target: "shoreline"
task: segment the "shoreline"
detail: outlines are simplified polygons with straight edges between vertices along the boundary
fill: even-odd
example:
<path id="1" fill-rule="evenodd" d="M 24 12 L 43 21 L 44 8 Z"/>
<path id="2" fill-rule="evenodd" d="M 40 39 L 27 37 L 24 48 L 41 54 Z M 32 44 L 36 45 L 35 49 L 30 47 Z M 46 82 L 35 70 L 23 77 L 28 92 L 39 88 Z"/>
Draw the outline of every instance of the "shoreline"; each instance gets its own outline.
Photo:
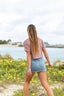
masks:
<path id="1" fill-rule="evenodd" d="M 4 46 L 5 48 L 5 46 L 10 47 L 23 47 L 23 45 L 17 44 L 18 45 L 6 44 L 0 44 L 0 46 Z M 60 46 L 46 46 L 46 48 L 64 48 L 64 47 Z"/>
<path id="2" fill-rule="evenodd" d="M 8 44 L 0 44 L 0 46 L 2 46 L 13 47 L 13 46 L 16 47 L 20 47 L 18 45 L 14 45 Z"/>

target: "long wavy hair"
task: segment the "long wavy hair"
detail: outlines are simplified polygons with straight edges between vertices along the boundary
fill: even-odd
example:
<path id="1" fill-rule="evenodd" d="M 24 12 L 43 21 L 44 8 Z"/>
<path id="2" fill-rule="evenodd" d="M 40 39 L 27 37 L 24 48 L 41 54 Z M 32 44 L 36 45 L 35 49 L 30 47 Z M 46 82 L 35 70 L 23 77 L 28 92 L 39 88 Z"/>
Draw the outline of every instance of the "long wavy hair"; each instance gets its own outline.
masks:
<path id="1" fill-rule="evenodd" d="M 39 42 L 36 29 L 35 25 L 31 24 L 29 26 L 28 24 L 27 30 L 30 41 L 30 45 L 32 54 L 38 54 L 39 50 Z"/>

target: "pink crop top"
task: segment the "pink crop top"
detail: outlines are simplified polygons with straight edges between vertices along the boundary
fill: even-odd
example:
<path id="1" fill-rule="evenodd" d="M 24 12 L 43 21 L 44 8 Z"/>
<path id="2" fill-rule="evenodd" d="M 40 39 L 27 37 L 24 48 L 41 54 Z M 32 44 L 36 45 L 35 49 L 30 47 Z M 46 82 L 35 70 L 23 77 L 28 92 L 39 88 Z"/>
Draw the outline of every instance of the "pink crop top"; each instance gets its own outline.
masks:
<path id="1" fill-rule="evenodd" d="M 37 59 L 43 57 L 42 50 L 43 47 L 47 47 L 46 46 L 41 38 L 39 38 L 39 51 L 38 55 L 32 54 L 31 55 L 31 59 Z M 26 51 L 30 51 L 31 53 L 30 44 L 30 39 L 28 38 L 23 42 L 24 50 Z"/>

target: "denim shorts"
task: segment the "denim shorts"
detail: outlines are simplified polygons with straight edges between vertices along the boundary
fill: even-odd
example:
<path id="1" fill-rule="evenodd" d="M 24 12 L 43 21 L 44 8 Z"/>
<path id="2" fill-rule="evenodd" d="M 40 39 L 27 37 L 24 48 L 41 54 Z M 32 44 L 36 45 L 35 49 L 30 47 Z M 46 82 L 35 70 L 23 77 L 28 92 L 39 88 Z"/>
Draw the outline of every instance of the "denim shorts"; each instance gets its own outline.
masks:
<path id="1" fill-rule="evenodd" d="M 38 72 L 43 71 L 47 71 L 43 58 L 42 56 L 41 58 L 35 59 L 31 59 L 31 72 Z M 28 66 L 26 69 L 27 72 L 28 68 Z"/>

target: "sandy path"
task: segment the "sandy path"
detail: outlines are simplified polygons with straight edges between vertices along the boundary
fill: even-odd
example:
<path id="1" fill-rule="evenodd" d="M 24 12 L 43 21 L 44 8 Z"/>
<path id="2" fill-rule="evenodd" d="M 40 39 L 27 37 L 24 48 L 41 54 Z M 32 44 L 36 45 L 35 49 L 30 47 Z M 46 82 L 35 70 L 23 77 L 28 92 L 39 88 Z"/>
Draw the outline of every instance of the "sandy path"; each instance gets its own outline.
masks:
<path id="1" fill-rule="evenodd" d="M 6 87 L 0 86 L 0 96 L 10 96 L 14 95 L 14 91 L 17 91 L 19 88 L 19 90 L 23 89 L 23 86 L 20 84 L 12 84 L 8 85 L 4 86 Z M 41 86 L 40 85 L 37 89 L 41 90 L 38 92 L 37 93 L 38 96 L 42 94 L 48 95 L 47 94 L 43 87 Z M 51 88 L 55 88 L 55 87 L 59 88 L 60 86 L 60 88 L 64 87 L 64 82 L 63 84 L 59 83 L 55 84 L 50 85 Z M 23 83 L 24 83 L 24 82 L 23 81 Z"/>
<path id="2" fill-rule="evenodd" d="M 19 90 L 23 89 L 23 86 L 19 84 L 11 84 L 6 86 L 5 85 L 5 89 L 3 86 L 0 86 L 0 96 L 12 96 L 14 93 L 15 90 L 16 92 L 19 88 Z"/>
<path id="3" fill-rule="evenodd" d="M 40 86 L 37 88 L 41 91 L 37 92 L 37 94 L 38 96 L 42 95 L 41 96 L 45 94 L 47 96 L 47 93 L 45 89 L 43 88 L 45 87 Z M 64 83 L 59 83 L 55 84 L 49 85 L 53 90 L 56 86 L 56 88 L 62 88 L 60 89 L 64 88 Z"/>

